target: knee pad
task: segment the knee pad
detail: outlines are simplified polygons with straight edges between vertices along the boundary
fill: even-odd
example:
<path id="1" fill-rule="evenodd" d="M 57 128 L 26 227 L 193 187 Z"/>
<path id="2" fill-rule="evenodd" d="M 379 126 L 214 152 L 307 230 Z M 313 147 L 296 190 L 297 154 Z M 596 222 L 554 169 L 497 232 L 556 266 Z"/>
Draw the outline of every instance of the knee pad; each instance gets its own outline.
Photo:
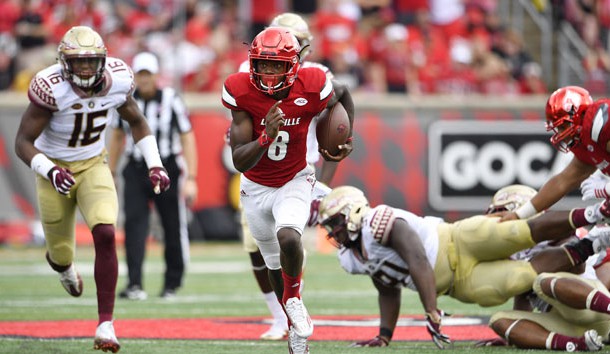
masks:
<path id="1" fill-rule="evenodd" d="M 281 268 L 280 259 L 280 258 L 279 254 L 273 254 L 275 255 L 270 255 L 264 256 L 265 263 L 266 265 L 269 270 L 277 270 Z"/>

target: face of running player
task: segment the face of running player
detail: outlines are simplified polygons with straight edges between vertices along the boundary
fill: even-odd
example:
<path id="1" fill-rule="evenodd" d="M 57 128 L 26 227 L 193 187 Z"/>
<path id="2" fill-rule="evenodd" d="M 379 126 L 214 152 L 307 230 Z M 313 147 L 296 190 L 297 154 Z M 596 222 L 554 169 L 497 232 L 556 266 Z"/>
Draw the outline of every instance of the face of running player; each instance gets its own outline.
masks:
<path id="1" fill-rule="evenodd" d="M 271 88 L 275 90 L 279 90 L 284 83 L 286 77 L 287 65 L 287 61 L 265 60 L 256 60 L 256 71 L 259 75 L 260 84 L 262 88 L 267 89 Z"/>

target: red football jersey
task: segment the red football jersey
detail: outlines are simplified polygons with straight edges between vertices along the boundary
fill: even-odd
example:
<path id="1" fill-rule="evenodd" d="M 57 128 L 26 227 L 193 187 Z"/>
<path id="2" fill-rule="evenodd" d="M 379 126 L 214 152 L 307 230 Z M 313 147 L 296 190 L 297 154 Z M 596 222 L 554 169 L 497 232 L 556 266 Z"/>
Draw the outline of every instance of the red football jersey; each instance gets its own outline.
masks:
<path id="1" fill-rule="evenodd" d="M 244 173 L 247 178 L 259 184 L 271 187 L 281 187 L 289 181 L 300 171 L 306 167 L 307 138 L 308 128 L 312 119 L 326 107 L 328 101 L 333 93 L 332 83 L 326 77 L 325 72 L 315 66 L 308 68 L 301 68 L 287 98 L 283 99 L 278 108 L 283 112 L 286 125 L 280 128 L 279 134 L 256 165 Z M 249 73 L 240 72 L 231 75 L 225 80 L 222 96 L 222 104 L 231 110 L 244 111 L 249 114 L 253 122 L 253 131 L 252 140 L 257 139 L 262 133 L 265 128 L 264 119 L 272 105 L 276 103 L 275 99 L 256 89 L 250 82 Z"/>
<path id="2" fill-rule="evenodd" d="M 609 116 L 608 108 L 610 104 L 610 99 L 601 99 L 594 102 L 587 110 L 583 118 L 583 125 L 580 137 L 580 142 L 575 146 L 571 150 L 578 159 L 587 164 L 595 166 L 606 175 L 610 175 L 610 154 L 606 150 L 607 143 L 610 139 L 610 123 L 608 122 Z"/>

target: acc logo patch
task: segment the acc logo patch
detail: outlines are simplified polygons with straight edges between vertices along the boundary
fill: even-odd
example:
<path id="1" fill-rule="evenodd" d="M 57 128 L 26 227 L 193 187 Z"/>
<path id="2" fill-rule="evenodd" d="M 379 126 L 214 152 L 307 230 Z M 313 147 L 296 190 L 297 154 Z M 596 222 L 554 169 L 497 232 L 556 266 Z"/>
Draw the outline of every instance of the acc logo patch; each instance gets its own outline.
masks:
<path id="1" fill-rule="evenodd" d="M 299 98 L 295 99 L 294 104 L 295 102 L 295 105 L 299 106 L 303 106 L 307 104 L 308 103 L 307 99 L 300 97 L 302 98 Z"/>
<path id="2" fill-rule="evenodd" d="M 83 107 L 82 104 L 78 103 L 75 104 L 71 106 L 73 107 L 70 108 L 77 110 L 82 108 Z"/>

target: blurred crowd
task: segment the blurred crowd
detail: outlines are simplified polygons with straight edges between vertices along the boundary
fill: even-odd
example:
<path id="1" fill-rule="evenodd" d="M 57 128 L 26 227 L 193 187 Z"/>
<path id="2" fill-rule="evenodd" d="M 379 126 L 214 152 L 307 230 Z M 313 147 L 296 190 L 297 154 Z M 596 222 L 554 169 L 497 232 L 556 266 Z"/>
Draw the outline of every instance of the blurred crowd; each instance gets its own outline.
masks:
<path id="1" fill-rule="evenodd" d="M 289 11 L 298 13 L 306 19 L 313 35 L 312 54 L 308 59 L 326 64 L 338 79 L 348 84 L 354 92 L 425 94 L 466 94 L 473 93 L 508 95 L 547 93 L 549 89 L 543 79 L 541 67 L 525 49 L 523 36 L 504 22 L 495 0 L 206 0 L 0 0 L 0 90 L 8 89 L 25 91 L 33 74 L 55 61 L 57 44 L 66 30 L 75 25 L 88 25 L 97 30 L 105 40 L 110 56 L 121 58 L 129 63 L 136 53 L 147 50 L 157 54 L 161 63 L 161 77 L 165 81 L 192 92 L 219 92 L 224 79 L 228 74 L 236 71 L 240 63 L 247 58 L 248 42 L 279 13 Z M 587 73 L 587 82 L 583 85 L 594 94 L 607 93 L 610 68 L 608 49 L 610 25 L 610 0 L 537 0 L 536 4 L 541 10 L 550 5 L 561 20 L 570 21 L 579 32 L 589 50 L 582 63 Z"/>

